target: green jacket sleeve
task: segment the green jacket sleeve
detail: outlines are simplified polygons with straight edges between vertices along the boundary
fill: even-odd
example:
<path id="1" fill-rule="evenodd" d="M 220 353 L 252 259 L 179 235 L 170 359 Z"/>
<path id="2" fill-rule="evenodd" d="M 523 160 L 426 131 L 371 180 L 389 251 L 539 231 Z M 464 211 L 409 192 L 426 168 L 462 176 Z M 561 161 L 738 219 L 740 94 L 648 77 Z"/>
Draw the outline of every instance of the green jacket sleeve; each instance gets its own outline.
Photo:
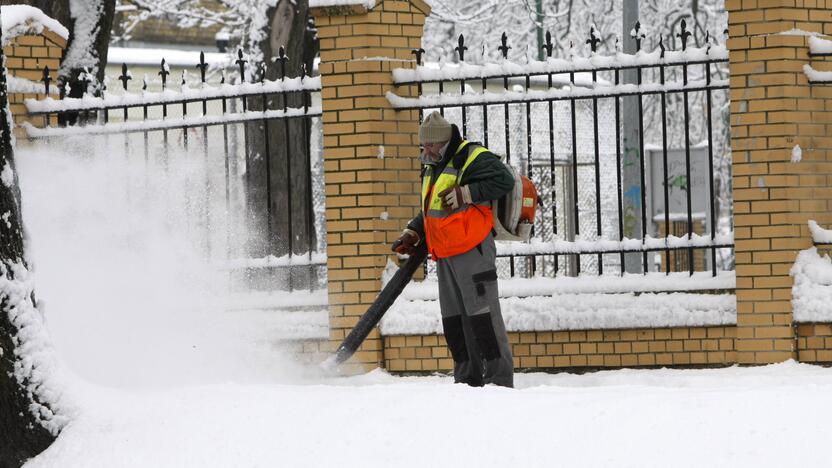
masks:
<path id="1" fill-rule="evenodd" d="M 420 239 L 424 239 L 425 236 L 423 215 L 421 211 L 407 224 L 406 227 L 418 233 Z"/>
<path id="2" fill-rule="evenodd" d="M 499 199 L 511 190 L 514 185 L 514 178 L 499 157 L 490 152 L 483 152 L 465 169 L 459 184 L 468 186 L 474 203 Z"/>

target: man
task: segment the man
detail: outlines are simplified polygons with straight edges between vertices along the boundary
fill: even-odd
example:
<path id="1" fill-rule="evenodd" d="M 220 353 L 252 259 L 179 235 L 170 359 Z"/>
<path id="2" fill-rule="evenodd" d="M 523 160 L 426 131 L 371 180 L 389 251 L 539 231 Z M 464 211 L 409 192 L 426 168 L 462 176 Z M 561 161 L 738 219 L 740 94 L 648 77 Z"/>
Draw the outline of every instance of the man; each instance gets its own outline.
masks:
<path id="1" fill-rule="evenodd" d="M 445 337 L 453 358 L 455 382 L 476 386 L 492 384 L 513 387 L 513 359 L 498 300 L 496 258 L 491 201 L 503 197 L 514 185 L 514 178 L 498 157 L 480 145 L 463 139 L 456 125 L 451 125 L 437 112 L 433 112 L 424 120 L 419 131 L 420 142 L 424 149 L 421 154 L 422 170 L 422 208 L 420 213 L 408 223 L 400 238 L 393 245 L 393 250 L 402 254 L 411 254 L 420 242 L 425 241 L 429 252 L 436 263 L 439 286 L 439 299 Z"/>

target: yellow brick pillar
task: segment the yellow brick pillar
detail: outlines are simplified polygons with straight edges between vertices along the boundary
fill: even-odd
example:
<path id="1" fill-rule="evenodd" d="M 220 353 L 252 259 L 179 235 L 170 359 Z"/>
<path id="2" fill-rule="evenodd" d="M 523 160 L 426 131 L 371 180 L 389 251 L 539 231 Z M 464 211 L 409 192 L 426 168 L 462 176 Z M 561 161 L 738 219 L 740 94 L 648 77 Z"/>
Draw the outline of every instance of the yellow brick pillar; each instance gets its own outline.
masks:
<path id="1" fill-rule="evenodd" d="M 393 86 L 391 70 L 398 68 L 411 68 L 416 64 L 411 50 L 420 47 L 424 22 L 431 9 L 421 0 L 398 1 L 382 0 L 369 10 L 363 2 L 353 5 L 310 9 L 317 25 L 320 42 L 325 172 L 330 337 L 332 349 L 346 336 L 380 291 L 382 272 L 390 255 L 389 247 L 419 207 L 418 111 L 393 111 L 385 95 L 389 90 L 403 96 L 416 96 L 415 86 L 397 88 Z M 352 360 L 356 369 L 370 369 L 383 364 L 383 346 L 378 330 L 374 330 Z"/>
<path id="2" fill-rule="evenodd" d="M 731 104 L 731 137 L 734 196 L 738 319 L 736 346 L 738 363 L 761 364 L 781 361 L 795 357 L 794 336 L 792 322 L 790 269 L 798 251 L 812 245 L 806 222 L 809 218 L 831 223 L 829 200 L 832 196 L 832 166 L 828 150 L 832 144 L 829 111 L 832 107 L 832 87 L 810 86 L 802 68 L 809 62 L 807 35 L 799 31 L 832 34 L 832 10 L 822 1 L 772 0 L 764 1 L 728 0 Z M 791 162 L 793 149 L 798 143 L 802 150 L 802 162 Z"/>
<path id="3" fill-rule="evenodd" d="M 52 82 L 49 87 L 53 98 L 57 98 L 57 74 L 67 41 L 62 37 L 45 26 L 39 34 L 28 34 L 15 37 L 3 49 L 9 75 L 29 82 L 9 83 L 9 103 L 15 126 L 14 133 L 17 138 L 25 137 L 25 133 L 19 125 L 23 122 L 29 122 L 38 127 L 44 127 L 44 117 L 29 118 L 24 103 L 24 99 L 43 99 L 45 95 L 45 88 L 42 81 L 44 67 L 49 67 Z M 53 115 L 51 124 L 57 124 L 57 118 Z M 25 88 L 25 92 L 13 92 L 21 88 Z"/>

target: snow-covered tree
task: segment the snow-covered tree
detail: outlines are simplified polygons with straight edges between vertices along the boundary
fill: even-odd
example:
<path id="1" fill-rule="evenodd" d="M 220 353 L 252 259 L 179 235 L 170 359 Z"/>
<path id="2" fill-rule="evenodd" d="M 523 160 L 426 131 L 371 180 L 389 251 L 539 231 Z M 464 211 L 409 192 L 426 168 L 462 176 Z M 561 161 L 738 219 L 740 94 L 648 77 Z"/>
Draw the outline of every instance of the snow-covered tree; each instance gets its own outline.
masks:
<path id="1" fill-rule="evenodd" d="M 58 430 L 52 409 L 43 392 L 43 379 L 50 369 L 44 369 L 36 357 L 44 336 L 42 317 L 35 307 L 34 296 L 28 276 L 27 263 L 25 259 L 20 194 L 15 168 L 10 126 L 11 116 L 8 109 L 4 62 L 0 76 L 0 219 L 0 319 L 0 435 L 0 467 L 20 467 L 27 460 L 47 448 L 55 439 Z"/>

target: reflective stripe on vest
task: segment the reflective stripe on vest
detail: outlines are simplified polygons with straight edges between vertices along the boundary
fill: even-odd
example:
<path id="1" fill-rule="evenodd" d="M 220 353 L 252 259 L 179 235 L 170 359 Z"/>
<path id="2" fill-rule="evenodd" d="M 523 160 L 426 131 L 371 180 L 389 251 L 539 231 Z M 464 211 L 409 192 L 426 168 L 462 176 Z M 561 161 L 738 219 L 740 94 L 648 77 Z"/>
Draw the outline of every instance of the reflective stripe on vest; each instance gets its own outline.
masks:
<path id="1" fill-rule="evenodd" d="M 468 155 L 462 168 L 458 170 L 451 165 L 445 167 L 431 187 L 433 167 L 427 165 L 422 184 L 422 204 L 428 248 L 434 259 L 443 258 L 464 253 L 478 245 L 486 237 L 493 227 L 493 222 L 490 204 L 482 205 L 464 205 L 452 211 L 447 211 L 442 208 L 442 201 L 438 194 L 447 189 L 457 185 L 464 172 L 477 157 L 488 150 L 481 146 L 477 146 Z M 455 157 L 465 150 L 469 142 L 465 140 L 456 148 Z"/>

